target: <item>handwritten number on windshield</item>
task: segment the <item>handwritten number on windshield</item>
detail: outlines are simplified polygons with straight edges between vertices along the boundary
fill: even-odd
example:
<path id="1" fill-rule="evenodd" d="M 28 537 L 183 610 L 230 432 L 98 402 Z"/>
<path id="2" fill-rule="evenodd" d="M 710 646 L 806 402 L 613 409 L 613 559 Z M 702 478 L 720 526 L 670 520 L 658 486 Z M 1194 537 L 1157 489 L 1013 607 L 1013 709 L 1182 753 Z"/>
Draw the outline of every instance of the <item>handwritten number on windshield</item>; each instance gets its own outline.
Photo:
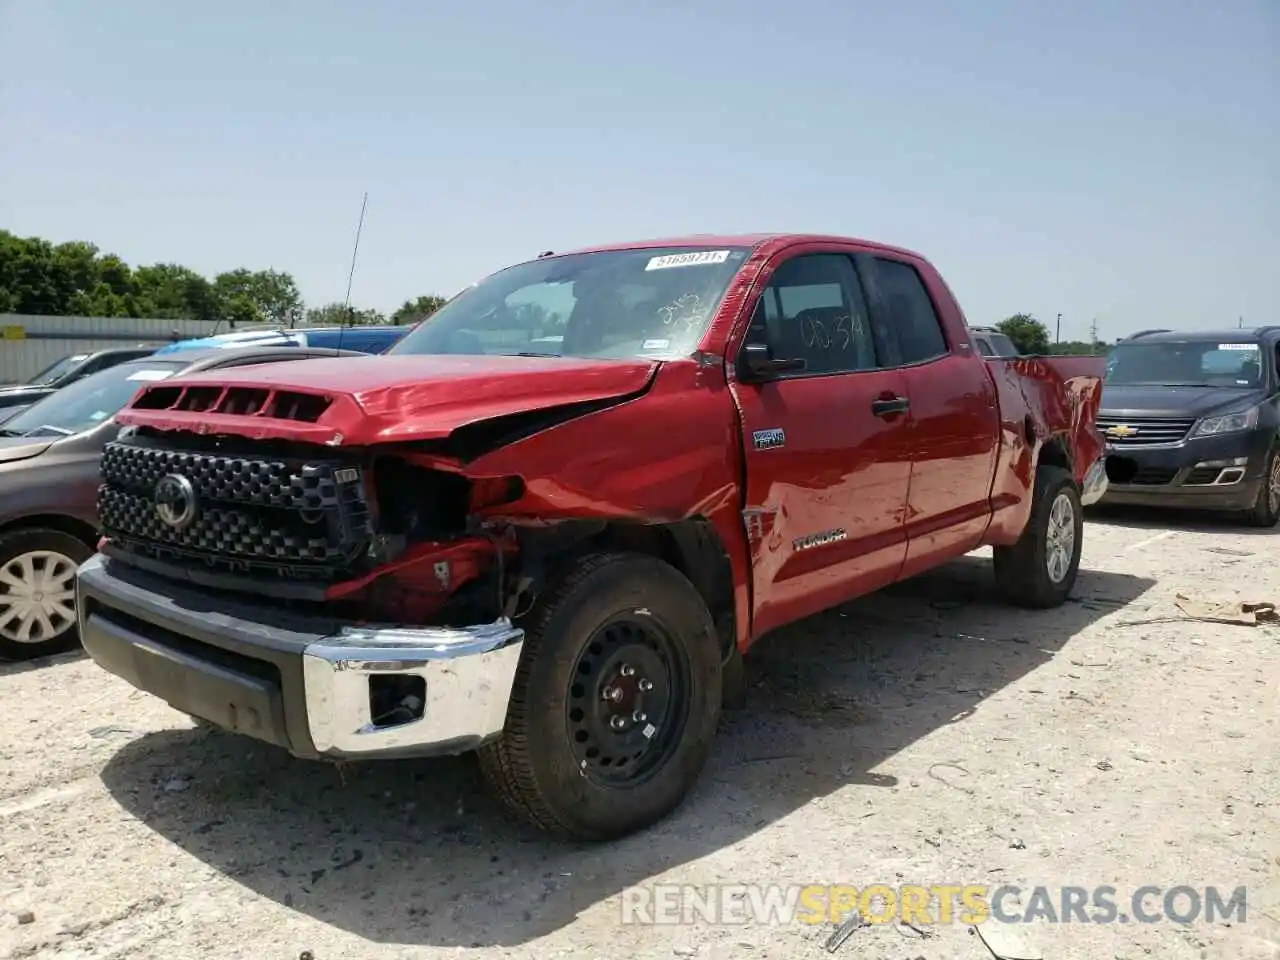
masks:
<path id="1" fill-rule="evenodd" d="M 657 312 L 666 327 L 682 327 L 689 330 L 693 330 L 700 326 L 706 316 L 706 309 L 702 303 L 701 297 L 694 293 L 688 293 L 659 308 Z"/>

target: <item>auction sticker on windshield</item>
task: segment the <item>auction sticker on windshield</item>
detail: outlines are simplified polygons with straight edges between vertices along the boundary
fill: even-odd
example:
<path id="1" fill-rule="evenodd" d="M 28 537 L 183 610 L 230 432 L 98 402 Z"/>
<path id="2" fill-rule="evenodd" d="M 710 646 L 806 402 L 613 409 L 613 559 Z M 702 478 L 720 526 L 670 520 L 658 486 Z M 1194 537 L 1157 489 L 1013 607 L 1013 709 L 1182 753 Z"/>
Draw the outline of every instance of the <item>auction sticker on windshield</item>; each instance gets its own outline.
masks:
<path id="1" fill-rule="evenodd" d="M 1259 349 L 1258 344 L 1248 343 L 1221 343 L 1217 345 L 1217 349 L 1221 351 L 1237 351 L 1254 352 Z"/>
<path id="2" fill-rule="evenodd" d="M 161 369 L 143 369 L 136 372 L 127 377 L 127 381 L 137 381 L 152 382 L 165 379 L 173 375 L 174 371 Z"/>
<path id="3" fill-rule="evenodd" d="M 730 253 L 729 249 L 720 251 L 702 251 L 687 253 L 666 255 L 651 258 L 646 265 L 646 271 L 696 265 L 712 265 L 726 263 Z"/>

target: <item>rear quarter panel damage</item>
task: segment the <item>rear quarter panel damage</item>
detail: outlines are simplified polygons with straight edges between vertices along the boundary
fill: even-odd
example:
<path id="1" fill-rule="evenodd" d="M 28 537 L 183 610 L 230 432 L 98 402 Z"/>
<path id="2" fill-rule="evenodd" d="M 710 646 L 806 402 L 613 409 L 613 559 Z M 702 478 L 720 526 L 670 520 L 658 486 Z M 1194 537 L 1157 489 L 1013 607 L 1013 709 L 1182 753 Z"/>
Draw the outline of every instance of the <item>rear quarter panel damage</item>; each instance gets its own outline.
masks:
<path id="1" fill-rule="evenodd" d="M 1053 459 L 1046 447 L 1052 444 L 1066 451 L 1073 478 L 1081 485 L 1091 464 L 1103 455 L 1104 442 L 1096 426 L 1106 359 L 1098 357 L 1024 357 L 988 361 L 998 392 L 1002 439 L 992 486 L 993 519 L 986 541 L 1003 546 L 1017 541 L 1029 516 L 1035 469 L 1042 458 Z"/>

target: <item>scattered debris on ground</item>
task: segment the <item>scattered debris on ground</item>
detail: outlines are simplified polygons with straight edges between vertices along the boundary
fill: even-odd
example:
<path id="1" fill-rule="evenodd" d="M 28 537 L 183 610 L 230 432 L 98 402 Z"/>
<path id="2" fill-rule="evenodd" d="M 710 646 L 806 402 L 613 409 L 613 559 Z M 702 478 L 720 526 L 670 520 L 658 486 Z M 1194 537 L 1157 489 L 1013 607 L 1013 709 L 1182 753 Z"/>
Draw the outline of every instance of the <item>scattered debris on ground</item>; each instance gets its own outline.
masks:
<path id="1" fill-rule="evenodd" d="M 602 847 L 559 844 L 511 823 L 490 800 L 470 759 L 332 766 L 296 761 L 261 743 L 205 730 L 77 656 L 0 673 L 0 959 L 169 960 L 176 957 L 422 960 L 445 958 L 695 957 L 699 960 L 827 956 L 897 960 L 1139 960 L 1276 960 L 1280 955 L 1280 752 L 1280 643 L 1257 641 L 1274 635 L 1275 607 L 1256 599 L 1280 595 L 1280 531 L 1178 529 L 1172 519 L 1156 545 L 1150 528 L 1120 519 L 1087 524 L 1077 600 L 1049 612 L 1010 609 L 995 598 L 986 552 L 768 637 L 748 660 L 753 682 L 745 708 L 729 711 L 700 787 L 675 816 L 642 835 Z M 669 926 L 622 922 L 625 894 L 657 885 L 976 885 L 1057 891 L 1066 885 L 1112 885 L 1119 903 L 1141 885 L 1248 888 L 1248 917 L 1244 923 L 964 923 L 960 912 L 929 925 L 907 915 L 873 925 L 854 914 L 807 924 L 690 922 Z M 1204 626 L 1250 618 L 1254 630 Z M 1249 598 L 1215 608 L 1216 596 Z"/>

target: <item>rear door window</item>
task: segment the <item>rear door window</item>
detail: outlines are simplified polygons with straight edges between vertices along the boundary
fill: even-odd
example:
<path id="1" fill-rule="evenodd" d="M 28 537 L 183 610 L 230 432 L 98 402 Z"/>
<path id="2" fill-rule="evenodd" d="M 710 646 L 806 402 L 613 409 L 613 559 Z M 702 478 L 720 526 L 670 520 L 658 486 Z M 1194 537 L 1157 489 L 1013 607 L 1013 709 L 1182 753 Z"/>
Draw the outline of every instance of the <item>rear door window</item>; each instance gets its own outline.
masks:
<path id="1" fill-rule="evenodd" d="M 940 322 L 928 293 L 916 269 L 910 264 L 878 256 L 875 260 L 876 272 L 876 284 L 890 325 L 899 345 L 901 360 L 904 364 L 922 363 L 946 355 L 949 351 Z"/>

